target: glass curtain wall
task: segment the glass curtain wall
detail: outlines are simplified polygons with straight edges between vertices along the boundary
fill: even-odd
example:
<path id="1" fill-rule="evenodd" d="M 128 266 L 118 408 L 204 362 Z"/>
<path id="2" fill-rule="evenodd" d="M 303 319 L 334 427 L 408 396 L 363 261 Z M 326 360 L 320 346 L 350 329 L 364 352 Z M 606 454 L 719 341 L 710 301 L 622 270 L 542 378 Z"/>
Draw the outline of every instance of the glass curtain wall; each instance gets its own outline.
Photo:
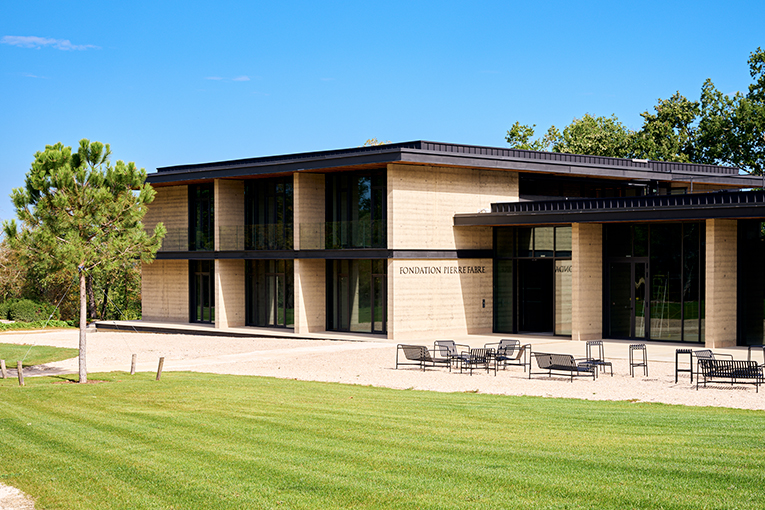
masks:
<path id="1" fill-rule="evenodd" d="M 293 248 L 293 182 L 291 177 L 252 180 L 245 183 L 245 250 L 289 250 Z"/>
<path id="2" fill-rule="evenodd" d="M 325 185 L 326 193 L 326 249 L 363 248 L 385 248 L 387 244 L 386 223 L 386 170 L 374 172 L 346 172 L 326 175 Z"/>
<path id="3" fill-rule="evenodd" d="M 384 258 L 371 260 L 327 260 L 328 330 L 373 333 L 386 333 L 387 262 Z"/>
<path id="4" fill-rule="evenodd" d="M 248 326 L 294 328 L 294 260 L 247 260 L 246 265 L 246 322 Z"/>
<path id="5" fill-rule="evenodd" d="M 703 270 L 704 266 L 704 232 L 702 223 L 665 223 L 661 224 L 607 224 L 604 229 L 606 315 L 604 319 L 606 332 L 610 337 L 690 342 L 704 342 Z"/>
<path id="6" fill-rule="evenodd" d="M 738 345 L 765 345 L 765 223 L 758 220 L 739 220 L 738 226 Z"/>
<path id="7" fill-rule="evenodd" d="M 213 184 L 206 184 L 202 185 L 189 185 L 189 251 L 212 251 L 214 247 L 214 189 Z"/>
<path id="8" fill-rule="evenodd" d="M 499 227 L 494 229 L 494 332 L 515 333 L 522 331 L 552 332 L 557 335 L 571 335 L 571 305 L 572 285 L 571 262 L 571 226 L 553 227 Z"/>
<path id="9" fill-rule="evenodd" d="M 191 305 L 190 322 L 201 323 L 213 323 L 215 318 L 215 302 L 213 276 L 214 270 L 214 261 L 206 260 L 189 260 L 190 269 Z"/>

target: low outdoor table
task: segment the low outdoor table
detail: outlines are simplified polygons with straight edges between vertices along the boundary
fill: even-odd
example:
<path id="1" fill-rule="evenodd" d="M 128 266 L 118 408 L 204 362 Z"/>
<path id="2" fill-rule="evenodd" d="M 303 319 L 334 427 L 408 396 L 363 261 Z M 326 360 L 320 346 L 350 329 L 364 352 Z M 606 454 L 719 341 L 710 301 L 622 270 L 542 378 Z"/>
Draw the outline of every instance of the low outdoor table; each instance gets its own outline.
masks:
<path id="1" fill-rule="evenodd" d="M 693 351 L 690 349 L 676 349 L 675 360 L 675 382 L 678 383 L 678 373 L 682 372 L 686 372 L 690 373 L 690 379 L 692 384 L 693 380 Z M 688 356 L 689 368 L 685 369 L 679 367 L 679 359 L 680 355 L 685 355 L 686 353 Z"/>
<path id="2" fill-rule="evenodd" d="M 765 345 L 749 345 L 748 348 L 747 357 L 747 361 L 751 361 L 751 356 L 753 346 L 754 348 L 763 349 L 763 364 L 765 364 Z"/>

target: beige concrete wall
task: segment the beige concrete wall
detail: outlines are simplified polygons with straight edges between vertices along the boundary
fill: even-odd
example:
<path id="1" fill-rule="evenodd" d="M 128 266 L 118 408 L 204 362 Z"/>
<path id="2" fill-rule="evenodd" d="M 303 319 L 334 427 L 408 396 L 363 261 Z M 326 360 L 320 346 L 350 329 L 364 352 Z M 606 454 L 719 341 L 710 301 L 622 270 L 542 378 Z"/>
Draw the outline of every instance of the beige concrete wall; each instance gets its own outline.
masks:
<path id="1" fill-rule="evenodd" d="M 294 227 L 294 249 L 324 249 L 325 191 L 325 178 L 323 174 L 297 172 L 293 174 Z"/>
<path id="2" fill-rule="evenodd" d="M 387 182 L 387 225 L 388 247 L 392 249 L 429 249 L 433 250 L 464 249 L 492 249 L 492 229 L 488 227 L 453 227 L 453 217 L 455 213 L 474 213 L 484 209 L 490 210 L 492 202 L 518 201 L 518 174 L 514 172 L 412 165 L 389 164 Z"/>
<path id="3" fill-rule="evenodd" d="M 215 291 L 215 329 L 226 329 L 232 327 L 240 327 L 245 325 L 245 260 L 219 259 L 215 261 L 215 275 L 214 279 Z"/>
<path id="4" fill-rule="evenodd" d="M 244 250 L 244 218 L 245 214 L 244 181 L 238 180 L 216 179 L 214 183 L 214 217 L 215 251 Z"/>
<path id="5" fill-rule="evenodd" d="M 189 262 L 185 260 L 156 260 L 149 264 L 142 264 L 142 320 L 148 321 L 189 323 Z"/>
<path id="6" fill-rule="evenodd" d="M 410 260 L 394 259 L 388 261 L 388 309 L 387 326 L 388 338 L 400 341 L 416 340 L 424 344 L 432 343 L 433 339 L 470 334 L 484 334 L 492 332 L 492 282 L 493 275 L 491 259 L 450 260 Z"/>
<path id="7" fill-rule="evenodd" d="M 591 224 L 573 223 L 572 228 L 572 340 L 584 341 L 601 339 L 603 334 L 602 328 L 603 316 L 602 305 L 603 271 L 602 260 L 603 256 L 602 247 L 602 224 Z"/>
<path id="8" fill-rule="evenodd" d="M 299 334 L 322 332 L 326 330 L 326 262 L 322 259 L 295 259 L 294 264 L 294 333 Z"/>
<path id="9" fill-rule="evenodd" d="M 146 229 L 153 230 L 158 222 L 162 222 L 168 231 L 162 245 L 162 251 L 188 251 L 188 219 L 189 215 L 188 204 L 188 186 L 182 186 L 155 187 L 156 194 L 154 200 L 149 206 L 143 222 Z"/>
<path id="10" fill-rule="evenodd" d="M 736 220 L 710 219 L 706 222 L 706 249 L 705 342 L 706 346 L 712 348 L 731 347 L 736 345 L 737 325 L 737 224 Z"/>

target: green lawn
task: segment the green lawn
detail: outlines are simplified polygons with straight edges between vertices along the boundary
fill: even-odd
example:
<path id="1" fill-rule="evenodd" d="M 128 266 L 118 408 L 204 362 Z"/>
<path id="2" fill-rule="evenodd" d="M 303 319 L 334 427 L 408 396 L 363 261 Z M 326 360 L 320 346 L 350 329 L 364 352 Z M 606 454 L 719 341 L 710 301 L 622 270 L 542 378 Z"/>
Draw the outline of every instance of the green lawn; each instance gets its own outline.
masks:
<path id="1" fill-rule="evenodd" d="M 79 353 L 78 349 L 70 348 L 61 348 L 46 346 L 36 346 L 9 344 L 0 343 L 0 359 L 6 360 L 6 365 L 10 368 L 16 368 L 17 362 L 21 360 L 24 367 L 64 360 L 77 357 Z"/>
<path id="2" fill-rule="evenodd" d="M 23 389 L 13 380 L 0 381 L 0 482 L 17 487 L 38 498 L 38 509 L 117 509 L 404 508 L 484 509 L 489 508 L 641 508 L 726 509 L 763 508 L 762 483 L 765 466 L 765 412 L 646 404 L 409 391 L 264 378 L 168 372 L 156 383 L 152 374 L 89 374 L 99 384 L 64 384 L 60 378 L 29 378 Z"/>

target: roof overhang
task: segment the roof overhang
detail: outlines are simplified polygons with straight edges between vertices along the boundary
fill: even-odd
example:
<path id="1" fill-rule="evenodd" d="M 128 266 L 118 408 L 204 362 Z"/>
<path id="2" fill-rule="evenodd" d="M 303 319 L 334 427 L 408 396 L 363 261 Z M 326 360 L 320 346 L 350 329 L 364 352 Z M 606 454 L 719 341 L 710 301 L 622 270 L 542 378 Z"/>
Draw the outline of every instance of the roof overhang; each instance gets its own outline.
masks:
<path id="1" fill-rule="evenodd" d="M 148 182 L 155 185 L 227 178 L 238 178 L 285 174 L 304 171 L 322 172 L 381 167 L 391 163 L 485 169 L 631 180 L 652 180 L 703 183 L 743 188 L 761 186 L 762 178 L 738 175 L 738 169 L 720 166 L 638 160 L 474 146 L 421 141 L 305 153 L 160 168 L 148 176 Z"/>
<path id="2" fill-rule="evenodd" d="M 670 221 L 695 221 L 707 219 L 752 219 L 765 218 L 765 191 L 730 192 L 726 191 L 712 193 L 616 198 L 580 199 L 492 204 L 492 212 L 469 214 L 454 214 L 454 226 L 502 226 L 587 223 Z"/>

